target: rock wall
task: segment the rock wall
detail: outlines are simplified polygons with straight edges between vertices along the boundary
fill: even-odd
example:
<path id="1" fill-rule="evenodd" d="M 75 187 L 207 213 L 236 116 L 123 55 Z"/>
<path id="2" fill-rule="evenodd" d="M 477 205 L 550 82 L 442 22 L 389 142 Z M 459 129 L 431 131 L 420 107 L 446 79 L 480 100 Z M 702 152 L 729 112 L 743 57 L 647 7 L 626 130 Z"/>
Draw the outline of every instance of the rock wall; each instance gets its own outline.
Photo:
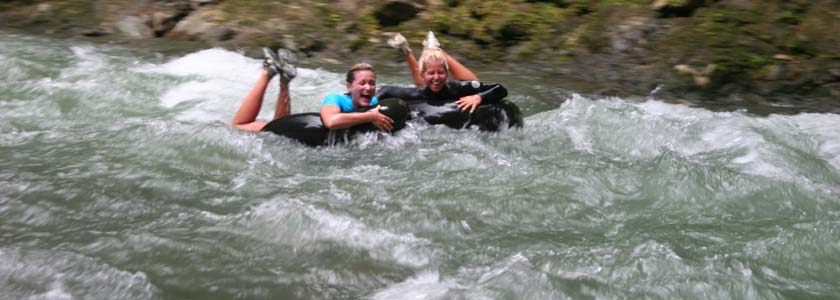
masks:
<path id="1" fill-rule="evenodd" d="M 840 18 L 840 0 L 803 1 L 709 0 L 596 1 L 592 0 L 398 0 L 364 1 L 341 0 L 323 1 L 297 0 L 279 2 L 252 0 L 58 0 L 54 1 L 0 1 L 0 25 L 48 34 L 83 35 L 106 39 L 166 39 L 195 41 L 201 44 L 241 50 L 258 57 L 260 47 L 289 48 L 303 55 L 346 60 L 368 57 L 399 57 L 383 43 L 392 32 L 402 32 L 411 42 L 420 41 L 427 30 L 435 31 L 446 49 L 472 63 L 519 62 L 580 84 L 569 88 L 590 92 L 623 95 L 643 95 L 660 85 L 664 96 L 700 101 L 781 101 L 795 104 L 805 101 L 820 101 L 836 107 L 840 98 L 840 36 L 836 32 Z"/>

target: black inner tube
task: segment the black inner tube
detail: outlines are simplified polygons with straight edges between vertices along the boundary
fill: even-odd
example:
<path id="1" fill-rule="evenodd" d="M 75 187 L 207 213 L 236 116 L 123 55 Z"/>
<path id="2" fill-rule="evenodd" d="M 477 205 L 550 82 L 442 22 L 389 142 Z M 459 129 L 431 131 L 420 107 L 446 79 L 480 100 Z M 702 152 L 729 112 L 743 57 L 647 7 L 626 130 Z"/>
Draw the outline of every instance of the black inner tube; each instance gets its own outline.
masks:
<path id="1" fill-rule="evenodd" d="M 511 102 L 504 100 L 498 103 L 481 105 L 472 113 L 460 110 L 453 102 L 435 103 L 424 101 L 416 101 L 409 103 L 396 98 L 390 98 L 379 101 L 379 111 L 394 120 L 392 133 L 405 128 L 407 122 L 413 116 L 424 120 L 428 123 L 434 125 L 442 124 L 452 128 L 460 129 L 475 126 L 484 131 L 497 131 L 501 129 L 519 127 L 523 126 L 523 120 L 519 108 Z M 330 129 L 324 126 L 318 112 L 293 114 L 270 122 L 260 130 L 270 132 L 293 139 L 310 146 L 332 145 L 350 140 L 359 133 L 373 132 L 379 130 L 371 123 L 357 125 L 346 129 Z M 361 112 L 373 109 L 373 107 L 361 107 L 354 111 Z"/>
<path id="2" fill-rule="evenodd" d="M 461 110 L 454 102 L 440 102 L 418 101 L 410 103 L 411 110 L 418 117 L 433 125 L 443 124 L 449 127 L 459 129 L 476 126 L 482 131 L 497 131 L 504 128 L 510 128 L 521 127 L 524 123 L 519 108 L 511 102 L 504 99 L 498 103 L 479 105 L 473 113 Z"/>
<path id="3" fill-rule="evenodd" d="M 371 132 L 379 130 L 371 123 L 357 125 L 346 129 L 330 129 L 324 126 L 319 113 L 304 113 L 294 114 L 271 121 L 260 130 L 273 133 L 293 139 L 310 146 L 330 145 L 342 142 L 352 138 L 359 133 Z M 405 127 L 410 114 L 408 104 L 404 101 L 394 98 L 381 100 L 379 103 L 379 111 L 393 120 L 393 133 Z M 361 107 L 355 110 L 357 112 L 365 112 L 375 107 Z"/>

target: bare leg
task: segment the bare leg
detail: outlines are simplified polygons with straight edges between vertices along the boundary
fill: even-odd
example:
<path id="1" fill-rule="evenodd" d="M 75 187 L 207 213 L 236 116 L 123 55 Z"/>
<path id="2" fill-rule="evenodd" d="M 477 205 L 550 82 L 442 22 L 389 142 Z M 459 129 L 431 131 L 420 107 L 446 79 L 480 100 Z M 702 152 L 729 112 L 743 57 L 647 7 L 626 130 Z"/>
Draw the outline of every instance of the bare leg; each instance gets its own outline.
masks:
<path id="1" fill-rule="evenodd" d="M 258 131 L 262 129 L 267 122 L 261 121 L 255 121 L 258 114 L 261 108 L 264 94 L 270 79 L 268 72 L 262 71 L 257 81 L 247 95 L 238 110 L 232 122 L 232 125 L 240 129 L 250 131 Z"/>
<path id="2" fill-rule="evenodd" d="M 291 111 L 290 104 L 291 99 L 290 96 L 289 87 L 290 81 L 297 76 L 297 71 L 296 67 L 297 59 L 296 55 L 292 52 L 286 49 L 279 49 L 277 52 L 276 66 L 279 74 L 280 90 L 275 111 L 274 119 L 282 118 L 290 115 Z"/>
<path id="3" fill-rule="evenodd" d="M 290 115 L 290 100 L 289 86 L 290 80 L 283 78 L 286 76 L 281 76 L 280 80 L 280 90 L 278 98 L 274 118 L 272 119 L 278 119 Z"/>

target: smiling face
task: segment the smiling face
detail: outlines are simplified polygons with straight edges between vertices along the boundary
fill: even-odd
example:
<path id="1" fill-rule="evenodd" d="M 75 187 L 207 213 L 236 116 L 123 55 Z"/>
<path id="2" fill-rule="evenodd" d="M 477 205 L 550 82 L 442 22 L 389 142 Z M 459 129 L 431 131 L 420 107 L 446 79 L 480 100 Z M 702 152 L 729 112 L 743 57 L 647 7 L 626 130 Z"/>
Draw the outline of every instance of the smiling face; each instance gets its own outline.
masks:
<path id="1" fill-rule="evenodd" d="M 430 90 L 434 92 L 438 92 L 442 90 L 445 85 L 447 78 L 447 74 L 446 67 L 443 61 L 432 59 L 425 62 L 424 69 L 421 75 L 426 85 Z"/>
<path id="2" fill-rule="evenodd" d="M 376 91 L 376 74 L 371 70 L 355 70 L 353 76 L 353 81 L 347 83 L 347 89 L 355 106 L 369 106 L 372 99 Z"/>

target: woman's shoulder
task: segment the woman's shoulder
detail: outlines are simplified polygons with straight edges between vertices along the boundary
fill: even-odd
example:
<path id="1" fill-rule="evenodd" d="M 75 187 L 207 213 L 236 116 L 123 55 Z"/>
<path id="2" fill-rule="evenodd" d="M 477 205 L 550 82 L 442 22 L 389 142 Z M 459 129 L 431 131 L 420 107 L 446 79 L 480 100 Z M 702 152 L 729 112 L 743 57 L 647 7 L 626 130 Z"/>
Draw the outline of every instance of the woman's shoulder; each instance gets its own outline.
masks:
<path id="1" fill-rule="evenodd" d="M 347 93 L 338 93 L 334 92 L 326 95 L 325 98 L 342 98 L 349 97 L 349 94 Z"/>

